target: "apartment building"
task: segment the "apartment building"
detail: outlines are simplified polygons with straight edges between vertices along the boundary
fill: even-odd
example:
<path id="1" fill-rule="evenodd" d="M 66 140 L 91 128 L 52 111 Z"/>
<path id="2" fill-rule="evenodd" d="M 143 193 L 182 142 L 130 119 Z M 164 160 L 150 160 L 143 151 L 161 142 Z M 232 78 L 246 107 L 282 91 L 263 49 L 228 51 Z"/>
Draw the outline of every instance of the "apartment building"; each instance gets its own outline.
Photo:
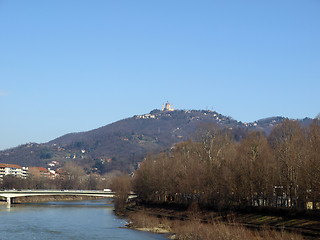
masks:
<path id="1" fill-rule="evenodd" d="M 18 165 L 10 164 L 0 163 L 0 180 L 2 180 L 4 176 L 9 175 L 15 176 L 17 177 L 26 178 L 28 174 L 28 168 L 26 167 L 22 167 Z"/>

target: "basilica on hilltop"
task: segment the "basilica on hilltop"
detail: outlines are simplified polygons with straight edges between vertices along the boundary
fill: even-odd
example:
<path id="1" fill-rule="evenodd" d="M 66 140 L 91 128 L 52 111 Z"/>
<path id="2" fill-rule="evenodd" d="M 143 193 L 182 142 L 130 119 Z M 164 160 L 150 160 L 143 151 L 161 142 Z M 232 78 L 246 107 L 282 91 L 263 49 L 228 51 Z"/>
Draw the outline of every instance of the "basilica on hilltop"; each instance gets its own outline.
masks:
<path id="1" fill-rule="evenodd" d="M 167 100 L 166 104 L 163 104 L 162 111 L 174 111 L 174 109 L 172 105 L 170 105 L 170 104 Z"/>

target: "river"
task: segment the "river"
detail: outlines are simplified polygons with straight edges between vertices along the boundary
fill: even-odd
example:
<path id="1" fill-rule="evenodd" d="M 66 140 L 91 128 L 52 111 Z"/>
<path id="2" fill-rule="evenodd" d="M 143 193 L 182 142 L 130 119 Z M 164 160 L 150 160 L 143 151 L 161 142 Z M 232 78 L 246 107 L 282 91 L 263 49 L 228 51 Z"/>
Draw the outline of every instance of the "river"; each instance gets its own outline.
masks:
<path id="1" fill-rule="evenodd" d="M 166 239 L 164 235 L 155 234 L 146 232 L 142 232 L 125 228 L 126 221 L 117 217 L 113 211 L 113 205 L 108 203 L 104 200 L 99 200 L 75 202 L 53 202 L 30 204 L 17 204 L 8 209 L 6 205 L 0 205 L 0 240 L 13 239 L 69 239 L 79 240 L 84 239 L 115 239 L 120 240 L 124 239 L 141 240 Z"/>

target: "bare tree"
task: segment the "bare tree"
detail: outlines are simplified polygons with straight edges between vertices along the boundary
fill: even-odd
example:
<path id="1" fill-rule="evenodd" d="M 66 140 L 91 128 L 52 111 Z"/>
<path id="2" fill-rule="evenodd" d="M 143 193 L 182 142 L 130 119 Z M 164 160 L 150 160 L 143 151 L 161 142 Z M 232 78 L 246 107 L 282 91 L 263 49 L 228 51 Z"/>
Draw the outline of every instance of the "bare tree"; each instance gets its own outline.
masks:
<path id="1" fill-rule="evenodd" d="M 308 156 L 307 161 L 305 164 L 305 179 L 307 196 L 307 200 L 313 203 L 313 209 L 316 209 L 315 203 L 320 199 L 320 123 L 319 119 L 315 119 L 309 127 L 307 139 L 306 155 Z"/>
<path id="2" fill-rule="evenodd" d="M 62 187 L 66 189 L 84 189 L 86 188 L 86 184 L 87 176 L 83 168 L 75 163 L 71 162 L 67 162 L 63 168 L 63 169 L 66 174 Z"/>
<path id="3" fill-rule="evenodd" d="M 239 145 L 237 153 L 237 157 L 234 168 L 235 168 L 236 176 L 234 182 L 237 186 L 234 192 L 238 197 L 238 202 L 245 200 L 250 206 L 258 206 L 262 205 L 267 206 L 272 203 L 272 196 L 275 183 L 275 163 L 269 146 L 266 137 L 260 132 L 251 132 Z"/>
<path id="4" fill-rule="evenodd" d="M 115 177 L 112 180 L 111 186 L 112 190 L 116 192 L 116 195 L 114 200 L 115 202 L 115 208 L 117 212 L 119 212 L 123 211 L 126 205 L 128 199 L 128 195 L 131 190 L 132 190 L 132 186 L 131 179 L 127 174 L 123 174 L 123 175 Z"/>
<path id="5" fill-rule="evenodd" d="M 279 174 L 280 178 L 279 181 L 279 185 L 283 190 L 283 203 L 285 207 L 294 208 L 298 206 L 297 200 L 304 201 L 300 198 L 298 198 L 299 188 L 299 184 L 304 178 L 299 170 L 302 166 L 304 160 L 303 149 L 305 142 L 305 134 L 300 123 L 296 121 L 286 119 L 281 125 L 275 127 L 269 137 L 269 141 L 274 151 L 274 155 L 278 165 Z"/>

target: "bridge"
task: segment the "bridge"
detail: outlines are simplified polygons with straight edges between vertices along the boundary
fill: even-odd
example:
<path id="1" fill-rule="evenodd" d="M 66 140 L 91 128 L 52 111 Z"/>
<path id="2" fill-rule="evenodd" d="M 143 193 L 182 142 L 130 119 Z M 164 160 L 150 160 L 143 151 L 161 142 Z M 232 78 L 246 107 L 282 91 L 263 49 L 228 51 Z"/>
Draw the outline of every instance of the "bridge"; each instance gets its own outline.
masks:
<path id="1" fill-rule="evenodd" d="M 109 191 L 87 190 L 7 190 L 3 191 L 0 191 L 0 197 L 5 198 L 8 205 L 10 205 L 12 201 L 12 198 L 22 197 L 29 196 L 82 196 L 90 196 L 101 197 L 112 198 L 115 196 L 115 192 Z M 129 198 L 133 198 L 137 196 L 133 193 L 129 194 Z"/>

